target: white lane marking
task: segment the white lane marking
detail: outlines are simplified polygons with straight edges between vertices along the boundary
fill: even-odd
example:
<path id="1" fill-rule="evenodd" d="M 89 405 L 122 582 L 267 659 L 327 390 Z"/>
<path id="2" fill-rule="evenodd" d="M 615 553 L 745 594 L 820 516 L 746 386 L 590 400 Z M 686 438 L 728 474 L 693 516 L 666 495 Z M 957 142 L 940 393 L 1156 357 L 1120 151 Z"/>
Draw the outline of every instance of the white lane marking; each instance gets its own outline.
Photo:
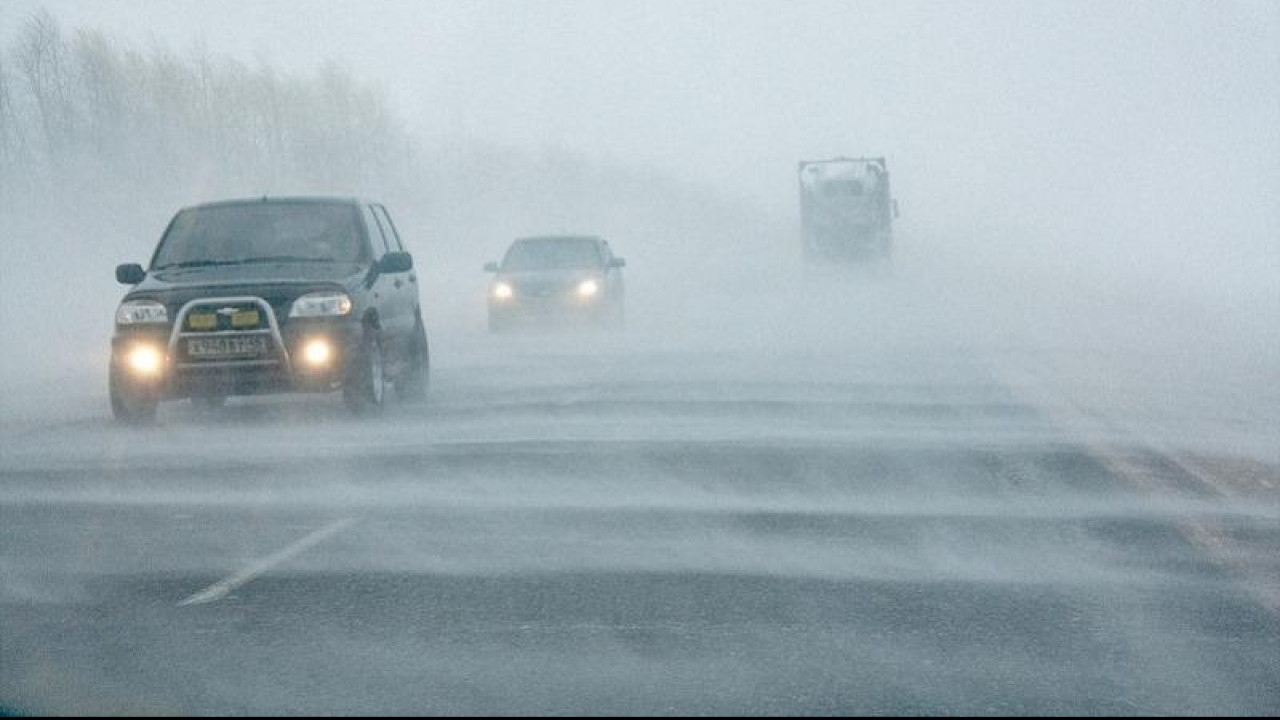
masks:
<path id="1" fill-rule="evenodd" d="M 243 586 L 274 568 L 311 549 L 330 538 L 347 529 L 357 522 L 355 518 L 346 518 L 334 522 L 312 533 L 274 554 L 260 560 L 231 576 L 209 587 L 179 603 L 179 607 L 209 604 L 223 599 L 238 588 Z"/>
<path id="2" fill-rule="evenodd" d="M 559 401 L 555 404 L 559 407 L 564 408 L 572 407 L 581 403 L 594 400 L 600 398 L 600 390 L 596 388 L 588 388 L 573 394 L 567 398 Z"/>
<path id="3" fill-rule="evenodd" d="M 1089 439 L 1090 429 L 1096 426 L 1094 418 L 1099 419 L 1135 444 L 1184 472 L 1228 500 L 1236 497 L 1231 488 L 1208 471 L 1199 472 L 1174 455 L 1176 451 L 1149 434 L 1102 411 L 1073 400 L 1071 396 L 1050 385 L 1044 374 L 1018 367 L 992 356 L 987 363 L 1004 377 L 1014 391 L 1022 394 L 1024 401 L 1049 413 L 1054 422 L 1080 436 L 1077 441 L 1086 452 L 1100 461 L 1115 475 L 1149 492 L 1164 495 L 1176 495 L 1176 491 L 1160 478 L 1122 452 Z M 1265 610 L 1280 614 L 1280 583 L 1272 576 L 1261 572 L 1243 547 L 1213 520 L 1190 515 L 1170 517 L 1186 538 L 1238 579 Z"/>

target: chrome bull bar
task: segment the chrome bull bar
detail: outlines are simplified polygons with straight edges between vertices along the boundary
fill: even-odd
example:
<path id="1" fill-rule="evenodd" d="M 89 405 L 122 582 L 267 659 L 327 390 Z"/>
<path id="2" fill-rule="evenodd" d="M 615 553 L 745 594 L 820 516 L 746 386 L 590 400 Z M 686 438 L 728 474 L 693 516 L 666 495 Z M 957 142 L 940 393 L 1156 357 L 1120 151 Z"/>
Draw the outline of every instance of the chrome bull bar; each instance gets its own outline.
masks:
<path id="1" fill-rule="evenodd" d="M 190 301 L 183 306 L 176 317 L 168 346 L 169 358 L 175 358 L 180 341 L 194 337 L 208 338 L 216 337 L 266 335 L 270 337 L 280 360 L 235 361 L 195 363 L 181 363 L 176 366 L 180 369 L 201 368 L 268 366 L 282 364 L 287 371 L 292 372 L 291 358 L 280 330 L 274 310 L 264 299 L 252 296 L 224 297 L 201 298 Z M 242 330 L 230 330 L 206 332 L 184 332 L 183 328 L 188 317 L 195 308 L 223 304 L 251 304 L 257 306 L 267 319 L 268 328 L 248 331 Z"/>

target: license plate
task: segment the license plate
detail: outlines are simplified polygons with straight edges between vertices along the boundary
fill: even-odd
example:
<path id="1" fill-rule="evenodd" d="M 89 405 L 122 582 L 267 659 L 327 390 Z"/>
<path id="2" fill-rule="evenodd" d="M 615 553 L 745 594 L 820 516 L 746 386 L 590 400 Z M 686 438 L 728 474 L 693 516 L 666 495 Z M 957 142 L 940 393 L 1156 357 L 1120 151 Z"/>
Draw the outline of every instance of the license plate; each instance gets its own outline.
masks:
<path id="1" fill-rule="evenodd" d="M 266 354 L 267 349 L 266 337 L 252 337 L 218 338 L 197 338 L 188 340 L 188 354 L 195 359 L 259 357 Z"/>

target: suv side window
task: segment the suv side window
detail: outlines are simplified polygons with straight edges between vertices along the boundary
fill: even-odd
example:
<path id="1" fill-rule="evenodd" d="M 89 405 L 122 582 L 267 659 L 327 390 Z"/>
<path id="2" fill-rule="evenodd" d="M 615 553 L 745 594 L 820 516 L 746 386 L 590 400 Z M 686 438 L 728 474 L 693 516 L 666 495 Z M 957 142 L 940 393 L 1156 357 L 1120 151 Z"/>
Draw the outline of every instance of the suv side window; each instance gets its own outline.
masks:
<path id="1" fill-rule="evenodd" d="M 403 252 L 404 248 L 396 227 L 385 207 L 381 205 L 374 205 L 373 208 L 375 215 L 379 220 L 382 225 L 382 229 L 388 241 L 388 246 L 391 250 Z"/>
<path id="2" fill-rule="evenodd" d="M 372 206 L 364 206 L 363 209 L 366 223 L 370 237 L 370 241 L 375 259 L 381 259 L 389 250 L 390 245 L 387 240 L 380 221 L 374 212 Z"/>

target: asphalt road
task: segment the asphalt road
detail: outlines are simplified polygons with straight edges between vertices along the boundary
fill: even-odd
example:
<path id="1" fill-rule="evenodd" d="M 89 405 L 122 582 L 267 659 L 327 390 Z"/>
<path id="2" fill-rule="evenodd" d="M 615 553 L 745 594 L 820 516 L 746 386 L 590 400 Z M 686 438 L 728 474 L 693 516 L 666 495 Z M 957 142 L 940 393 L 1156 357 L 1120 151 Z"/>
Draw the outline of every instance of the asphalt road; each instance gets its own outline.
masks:
<path id="1" fill-rule="evenodd" d="M 475 337 L 436 370 L 430 406 L 391 405 L 380 420 L 351 420 L 332 397 L 240 401 L 206 416 L 184 404 L 165 408 L 158 429 L 114 428 L 98 395 L 9 416 L 0 449 L 0 706 L 36 713 L 514 713 L 1280 714 L 1280 465 L 1267 452 L 1270 416 L 1178 416 L 1097 390 L 1096 371 L 1061 370 L 1032 353 L 910 346 L 846 356 L 637 349 L 635 341 Z"/>

